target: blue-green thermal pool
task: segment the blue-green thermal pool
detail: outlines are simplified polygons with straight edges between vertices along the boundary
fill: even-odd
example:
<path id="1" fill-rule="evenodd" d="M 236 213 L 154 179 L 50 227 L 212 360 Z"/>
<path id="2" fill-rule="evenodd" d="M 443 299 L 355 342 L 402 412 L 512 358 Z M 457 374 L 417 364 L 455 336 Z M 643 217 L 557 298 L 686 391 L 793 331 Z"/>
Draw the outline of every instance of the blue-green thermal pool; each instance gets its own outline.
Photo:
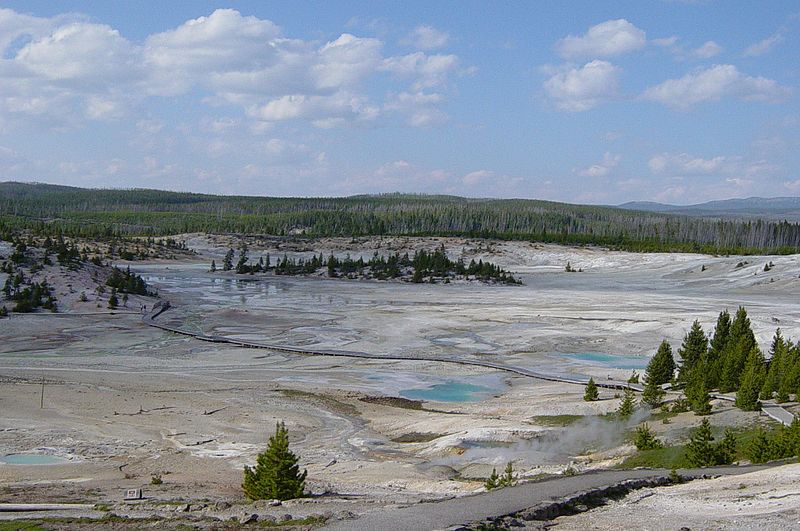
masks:
<path id="1" fill-rule="evenodd" d="M 448 402 L 464 402 L 479 401 L 485 399 L 496 391 L 491 388 L 483 386 L 451 381 L 439 384 L 435 384 L 425 388 L 418 388 L 401 390 L 399 394 L 401 397 L 409 399 Z"/>

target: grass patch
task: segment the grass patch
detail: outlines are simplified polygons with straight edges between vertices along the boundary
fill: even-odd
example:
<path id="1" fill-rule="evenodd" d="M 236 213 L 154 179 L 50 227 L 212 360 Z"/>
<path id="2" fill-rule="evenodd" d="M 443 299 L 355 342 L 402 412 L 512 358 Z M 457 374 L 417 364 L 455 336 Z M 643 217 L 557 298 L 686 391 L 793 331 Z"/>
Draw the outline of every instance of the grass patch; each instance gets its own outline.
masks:
<path id="1" fill-rule="evenodd" d="M 309 392 L 291 389 L 281 389 L 280 392 L 285 396 L 289 398 L 298 398 L 322 403 L 331 411 L 351 416 L 358 416 L 361 414 L 354 405 L 344 402 L 328 395 L 321 394 L 317 394 Z"/>
<path id="2" fill-rule="evenodd" d="M 413 400 L 400 397 L 369 396 L 367 397 L 363 397 L 359 399 L 363 402 L 404 409 L 420 411 L 424 409 L 422 400 Z"/>
<path id="3" fill-rule="evenodd" d="M 550 427 L 563 427 L 568 426 L 586 417 L 582 415 L 576 415 L 564 414 L 562 415 L 544 415 L 534 416 L 530 418 L 531 422 L 536 423 L 534 424 Z"/>
<path id="4" fill-rule="evenodd" d="M 429 442 L 445 435 L 446 434 L 431 433 L 409 432 L 411 433 L 404 434 L 398 437 L 392 439 L 393 442 L 400 443 L 420 443 Z"/>
<path id="5" fill-rule="evenodd" d="M 624 460 L 617 468 L 626 469 L 642 467 L 647 468 L 663 468 L 667 469 L 678 468 L 687 468 L 688 464 L 686 461 L 685 449 L 683 445 L 680 445 L 651 450 L 640 451 Z"/>
<path id="6" fill-rule="evenodd" d="M 309 526 L 314 527 L 321 526 L 326 523 L 327 519 L 325 517 L 317 516 L 312 516 L 301 519 L 295 519 L 279 522 L 259 521 L 255 522 L 257 526 L 263 528 L 281 528 L 299 526 Z"/>
<path id="7" fill-rule="evenodd" d="M 6 521 L 4 522 L 0 522 L 0 531 L 46 531 L 46 528 L 42 527 L 38 521 Z"/>

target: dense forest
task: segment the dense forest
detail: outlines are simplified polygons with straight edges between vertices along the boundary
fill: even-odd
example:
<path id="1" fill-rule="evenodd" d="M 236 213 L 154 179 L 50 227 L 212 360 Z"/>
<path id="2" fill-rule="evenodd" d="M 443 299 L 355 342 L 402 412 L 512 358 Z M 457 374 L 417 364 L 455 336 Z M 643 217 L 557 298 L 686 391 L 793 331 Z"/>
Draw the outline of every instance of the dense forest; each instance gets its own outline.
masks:
<path id="1" fill-rule="evenodd" d="M 401 195 L 397 194 L 335 198 L 285 198 L 222 196 L 149 190 L 94 190 L 52 185 L 0 182 L 0 237 L 22 229 L 38 234 L 96 237 L 127 236 L 160 236 L 190 232 L 325 236 L 352 236 L 385 235 L 485 237 L 571 244 L 597 244 L 638 251 L 679 251 L 725 253 L 795 253 L 800 249 L 800 225 L 786 222 L 717 220 L 599 206 L 585 206 L 535 200 L 472 199 L 452 196 Z"/>

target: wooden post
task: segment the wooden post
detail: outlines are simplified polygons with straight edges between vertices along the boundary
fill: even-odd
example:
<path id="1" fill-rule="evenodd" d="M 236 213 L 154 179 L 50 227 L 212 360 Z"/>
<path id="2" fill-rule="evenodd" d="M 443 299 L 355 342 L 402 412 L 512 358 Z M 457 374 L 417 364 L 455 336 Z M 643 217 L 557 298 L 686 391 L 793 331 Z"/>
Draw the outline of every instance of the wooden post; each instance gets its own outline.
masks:
<path id="1" fill-rule="evenodd" d="M 44 376 L 42 377 L 41 388 L 40 405 L 40 409 L 43 409 L 44 393 L 45 384 L 45 380 Z"/>

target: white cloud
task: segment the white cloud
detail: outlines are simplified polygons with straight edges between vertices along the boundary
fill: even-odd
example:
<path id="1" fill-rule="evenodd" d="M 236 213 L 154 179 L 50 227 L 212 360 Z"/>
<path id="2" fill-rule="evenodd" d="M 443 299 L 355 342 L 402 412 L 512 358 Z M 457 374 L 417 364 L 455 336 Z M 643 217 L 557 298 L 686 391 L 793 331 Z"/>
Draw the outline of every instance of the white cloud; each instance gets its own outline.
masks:
<path id="1" fill-rule="evenodd" d="M 784 39 L 784 30 L 779 30 L 779 31 L 768 37 L 747 47 L 743 52 L 742 55 L 746 57 L 753 57 L 762 55 L 770 51 L 773 47 Z"/>
<path id="2" fill-rule="evenodd" d="M 800 179 L 796 179 L 798 180 L 790 181 L 786 181 L 783 183 L 784 187 L 791 191 L 796 193 L 800 191 Z"/>
<path id="3" fill-rule="evenodd" d="M 677 44 L 678 38 L 677 36 L 670 36 L 672 37 L 654 39 L 649 42 L 657 46 L 668 48 L 675 46 Z"/>
<path id="4" fill-rule="evenodd" d="M 371 100 L 378 94 L 416 93 L 428 88 L 446 86 L 452 74 L 458 73 L 458 57 L 420 52 L 399 56 L 384 56 L 382 41 L 345 33 L 323 44 L 286 37 L 275 23 L 229 9 L 218 9 L 209 15 L 190 20 L 173 29 L 148 36 L 141 45 L 131 42 L 112 27 L 79 19 L 31 17 L 0 8 L 0 122 L 5 130 L 11 118 L 32 117 L 58 125 L 79 126 L 86 120 L 104 120 L 122 117 L 147 97 L 183 95 L 195 91 L 203 94 L 201 101 L 211 105 L 233 105 L 244 109 L 249 117 L 267 122 L 302 120 L 324 129 L 373 120 L 380 115 L 384 102 Z M 446 115 L 436 109 L 443 97 L 439 101 L 405 102 L 406 121 L 414 125 L 430 125 Z M 416 33 L 428 48 L 445 41 L 446 35 L 426 26 Z M 383 80 L 385 71 L 394 74 L 393 86 L 376 91 L 369 85 Z M 249 125 L 254 131 L 269 128 Z"/>
<path id="5" fill-rule="evenodd" d="M 695 157 L 685 153 L 675 154 L 663 153 L 652 156 L 648 162 L 649 169 L 654 173 L 661 173 L 674 172 L 692 174 L 711 174 L 717 172 L 727 163 L 737 162 L 740 159 L 732 159 L 722 156 L 718 156 L 708 159 L 704 159 L 700 157 Z"/>
<path id="6" fill-rule="evenodd" d="M 701 59 L 707 59 L 715 56 L 721 53 L 723 49 L 720 45 L 713 41 L 707 41 L 701 46 L 695 49 L 691 52 L 694 57 Z"/>
<path id="7" fill-rule="evenodd" d="M 646 33 L 623 18 L 604 22 L 591 27 L 586 34 L 579 36 L 571 35 L 557 42 L 555 47 L 557 52 L 564 58 L 599 57 L 609 57 L 637 50 L 643 48 L 646 43 Z"/>
<path id="8" fill-rule="evenodd" d="M 421 52 L 416 52 L 403 56 L 391 57 L 384 60 L 382 68 L 394 74 L 400 78 L 412 80 L 412 89 L 417 91 L 438 86 L 444 85 L 450 73 L 456 68 L 459 59 L 454 55 L 427 55 Z"/>
<path id="9" fill-rule="evenodd" d="M 606 151 L 601 162 L 597 163 L 575 172 L 580 176 L 593 178 L 606 176 L 618 165 L 621 160 L 621 156 L 612 154 Z"/>
<path id="10" fill-rule="evenodd" d="M 715 65 L 706 69 L 698 70 L 678 79 L 670 79 L 658 85 L 648 88 L 642 96 L 646 99 L 653 100 L 674 108 L 685 110 L 699 103 L 718 100 L 724 97 L 734 97 L 748 101 L 778 102 L 783 100 L 790 94 L 790 90 L 771 79 L 760 77 L 753 77 L 742 74 L 732 65 Z"/>
<path id="11" fill-rule="evenodd" d="M 335 89 L 351 87 L 358 83 L 377 68 L 381 59 L 380 51 L 382 44 L 377 39 L 367 38 L 359 38 L 349 34 L 342 34 L 339 38 L 326 44 L 319 50 L 316 62 L 312 68 L 312 75 L 317 86 L 321 89 Z"/>
<path id="12" fill-rule="evenodd" d="M 479 170 L 468 173 L 462 177 L 462 181 L 468 185 L 475 185 L 483 181 L 491 179 L 495 177 L 495 173 L 493 171 L 485 170 Z"/>
<path id="13" fill-rule="evenodd" d="M 449 38 L 448 34 L 428 25 L 420 25 L 415 28 L 402 42 L 416 47 L 417 49 L 426 50 L 441 48 L 447 45 Z"/>
<path id="14" fill-rule="evenodd" d="M 558 109 L 572 112 L 583 111 L 590 109 L 605 101 L 612 99 L 617 96 L 619 68 L 606 61 L 594 60 L 581 67 L 566 67 L 557 72 L 544 82 L 544 90 L 547 95 L 555 104 Z"/>
<path id="15" fill-rule="evenodd" d="M 136 128 L 140 131 L 144 133 L 151 134 L 155 134 L 160 132 L 164 128 L 165 124 L 163 121 L 155 119 L 142 119 L 136 122 Z"/>
<path id="16" fill-rule="evenodd" d="M 48 19 L 22 14 L 6 8 L 0 8 L 0 57 L 4 56 L 8 53 L 15 53 L 15 50 L 8 50 L 11 45 L 20 40 L 35 39 L 48 34 L 51 30 L 55 21 Z"/>

